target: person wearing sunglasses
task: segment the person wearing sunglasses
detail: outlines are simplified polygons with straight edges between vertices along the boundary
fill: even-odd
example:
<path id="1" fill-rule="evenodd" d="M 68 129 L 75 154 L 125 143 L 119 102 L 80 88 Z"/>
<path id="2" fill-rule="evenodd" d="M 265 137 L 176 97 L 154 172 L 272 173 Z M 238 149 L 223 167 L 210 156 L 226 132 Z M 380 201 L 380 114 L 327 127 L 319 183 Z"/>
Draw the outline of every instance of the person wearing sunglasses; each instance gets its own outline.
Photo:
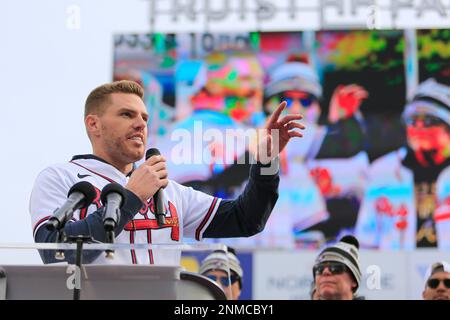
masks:
<path id="1" fill-rule="evenodd" d="M 356 293 L 360 285 L 361 279 L 361 275 L 359 259 L 359 242 L 355 237 L 348 235 L 341 238 L 339 242 L 334 245 L 325 248 L 318 256 L 313 267 L 313 272 L 315 291 L 313 298 L 315 300 L 352 300 L 357 298 Z"/>
<path id="2" fill-rule="evenodd" d="M 303 138 L 302 143 L 293 143 L 280 154 L 281 171 L 280 194 L 290 195 L 280 198 L 270 222 L 264 233 L 253 238 L 256 243 L 266 246 L 272 246 L 307 248 L 318 248 L 324 243 L 332 241 L 344 232 L 351 232 L 356 223 L 359 206 L 365 183 L 365 173 L 369 167 L 369 160 L 364 148 L 365 135 L 362 116 L 359 110 L 368 93 L 364 88 L 356 84 L 340 85 L 336 87 L 329 106 L 322 108 L 323 88 L 316 70 L 300 57 L 291 56 L 285 63 L 272 67 L 268 75 L 269 80 L 265 88 L 263 105 L 266 115 L 270 115 L 275 109 L 277 104 L 284 100 L 287 104 L 284 112 L 288 114 L 303 114 L 308 131 Z M 318 122 L 323 117 L 326 109 L 329 121 L 324 124 Z"/>
<path id="3" fill-rule="evenodd" d="M 406 105 L 402 116 L 406 131 L 406 145 L 374 161 L 368 174 L 369 179 L 357 221 L 356 234 L 363 247 L 386 249 L 410 249 L 428 247 L 450 250 L 450 221 L 448 213 L 450 206 L 450 87 L 431 78 L 418 85 L 413 99 Z"/>
<path id="4" fill-rule="evenodd" d="M 355 84 L 338 86 L 333 96 L 329 121 L 328 125 L 318 125 L 322 110 L 320 103 L 322 96 L 322 86 L 315 70 L 308 63 L 297 61 L 292 57 L 286 62 L 272 66 L 267 75 L 268 82 L 264 89 L 264 100 L 263 105 L 264 117 L 268 119 L 282 100 L 287 104 L 284 113 L 288 115 L 303 114 L 307 128 L 300 144 L 294 141 L 280 154 L 280 192 L 281 196 L 263 233 L 249 238 L 228 238 L 220 239 L 220 243 L 250 247 L 295 248 L 319 248 L 323 243 L 334 240 L 339 234 L 353 228 L 356 222 L 359 204 L 365 183 L 365 173 L 369 165 L 367 154 L 363 150 L 363 131 L 358 119 L 360 105 L 368 95 L 365 89 Z M 183 183 L 196 189 L 221 194 L 234 194 L 241 189 L 248 177 L 248 172 L 250 150 L 246 149 L 245 153 L 237 152 L 237 164 L 224 166 L 212 171 L 214 175 L 208 178 Z"/>
<path id="5" fill-rule="evenodd" d="M 426 275 L 426 279 L 425 288 L 422 294 L 424 300 L 450 300 L 450 264 L 444 261 L 440 261 L 432 264 L 428 269 Z"/>
<path id="6" fill-rule="evenodd" d="M 237 257 L 234 249 L 228 246 L 228 251 L 226 252 L 219 250 L 215 251 L 209 255 L 203 260 L 199 270 L 200 274 L 205 276 L 216 283 L 222 288 L 226 295 L 228 300 L 238 300 L 242 290 L 242 286 L 243 270 Z"/>

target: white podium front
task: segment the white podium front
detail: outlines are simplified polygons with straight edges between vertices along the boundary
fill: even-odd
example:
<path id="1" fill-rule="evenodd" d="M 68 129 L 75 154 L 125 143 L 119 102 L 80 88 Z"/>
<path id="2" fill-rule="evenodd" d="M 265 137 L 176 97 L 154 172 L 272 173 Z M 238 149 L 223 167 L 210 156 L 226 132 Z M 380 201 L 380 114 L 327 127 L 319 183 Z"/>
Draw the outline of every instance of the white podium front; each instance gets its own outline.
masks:
<path id="1" fill-rule="evenodd" d="M 72 300 L 74 289 L 80 289 L 80 299 L 85 300 L 208 300 L 222 300 L 226 299 L 225 293 L 216 283 L 205 277 L 194 273 L 184 271 L 180 266 L 136 265 L 98 265 L 90 264 L 82 265 L 81 268 L 65 263 L 43 265 L 16 265 L 12 264 L 0 265 L 0 299 L 15 300 L 28 300 L 32 299 L 45 300 Z M 164 249 L 164 245 L 157 245 L 137 244 L 133 245 L 115 244 L 84 244 L 84 250 L 115 250 L 146 249 L 158 247 L 159 250 Z M 54 249 L 75 250 L 77 245 L 67 244 L 44 244 L 16 245 L 0 245 L 0 249 Z M 218 249 L 218 245 L 209 245 L 203 244 L 199 246 L 189 245 L 171 245 L 165 250 L 205 251 Z"/>

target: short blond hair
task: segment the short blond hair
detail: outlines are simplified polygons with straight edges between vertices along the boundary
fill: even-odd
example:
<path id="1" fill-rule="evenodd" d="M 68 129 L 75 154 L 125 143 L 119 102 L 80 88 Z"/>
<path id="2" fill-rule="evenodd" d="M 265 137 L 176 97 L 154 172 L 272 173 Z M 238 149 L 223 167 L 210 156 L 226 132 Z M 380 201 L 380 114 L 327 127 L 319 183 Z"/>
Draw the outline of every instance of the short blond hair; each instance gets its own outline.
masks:
<path id="1" fill-rule="evenodd" d="M 85 105 L 85 110 L 84 115 L 85 117 L 90 114 L 103 114 L 105 104 L 109 101 L 109 96 L 114 93 L 118 93 L 135 94 L 143 100 L 144 94 L 144 89 L 136 82 L 128 80 L 122 80 L 120 81 L 116 81 L 111 83 L 107 83 L 100 86 L 91 91 L 86 100 Z"/>

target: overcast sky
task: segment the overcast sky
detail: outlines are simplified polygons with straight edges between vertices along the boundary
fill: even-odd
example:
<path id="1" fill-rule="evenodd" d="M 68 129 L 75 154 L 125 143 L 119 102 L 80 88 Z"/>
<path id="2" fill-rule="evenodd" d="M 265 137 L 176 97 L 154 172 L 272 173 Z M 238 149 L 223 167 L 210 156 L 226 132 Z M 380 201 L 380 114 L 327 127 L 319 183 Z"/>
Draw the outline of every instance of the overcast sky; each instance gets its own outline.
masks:
<path id="1" fill-rule="evenodd" d="M 2 209 L 0 213 L 0 243 L 33 242 L 30 218 L 28 210 L 29 196 L 35 178 L 40 171 L 51 164 L 70 160 L 72 154 L 91 153 L 91 147 L 84 131 L 83 112 L 85 98 L 93 88 L 112 79 L 113 51 L 113 34 L 123 32 L 144 32 L 148 26 L 148 2 L 139 0 L 88 0 L 84 1 L 52 0 L 8 0 L 2 1 L 0 13 L 0 83 L 1 103 L 0 132 L 2 152 L 1 163 L 2 168 L 0 194 Z M 18 252 L 0 250 L 0 263 L 41 263 L 36 251 Z"/>

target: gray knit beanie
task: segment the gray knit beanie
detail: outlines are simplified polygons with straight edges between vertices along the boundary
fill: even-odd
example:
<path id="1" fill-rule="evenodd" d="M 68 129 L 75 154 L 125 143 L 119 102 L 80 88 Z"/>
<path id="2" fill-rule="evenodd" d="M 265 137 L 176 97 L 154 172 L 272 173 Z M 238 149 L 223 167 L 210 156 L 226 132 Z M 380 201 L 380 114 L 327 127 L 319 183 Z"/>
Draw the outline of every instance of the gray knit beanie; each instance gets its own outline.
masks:
<path id="1" fill-rule="evenodd" d="M 325 262 L 330 261 L 338 262 L 342 263 L 348 267 L 352 274 L 358 286 L 353 290 L 355 291 L 359 288 L 361 280 L 361 270 L 359 260 L 359 243 L 357 239 L 350 235 L 348 235 L 341 238 L 339 242 L 334 245 L 328 247 L 323 250 L 316 259 L 315 265 Z"/>

